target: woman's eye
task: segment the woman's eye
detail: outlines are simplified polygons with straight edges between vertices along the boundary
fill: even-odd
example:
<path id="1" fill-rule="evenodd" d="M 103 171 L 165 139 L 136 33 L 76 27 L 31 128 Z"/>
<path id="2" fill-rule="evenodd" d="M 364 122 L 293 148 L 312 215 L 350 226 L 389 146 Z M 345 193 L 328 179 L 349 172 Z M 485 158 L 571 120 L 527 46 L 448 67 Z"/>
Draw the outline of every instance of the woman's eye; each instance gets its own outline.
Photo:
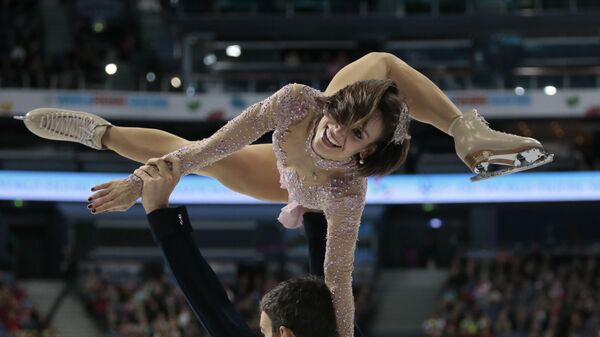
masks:
<path id="1" fill-rule="evenodd" d="M 354 129 L 353 131 L 355 136 L 360 139 L 362 139 L 362 131 L 359 129 Z"/>

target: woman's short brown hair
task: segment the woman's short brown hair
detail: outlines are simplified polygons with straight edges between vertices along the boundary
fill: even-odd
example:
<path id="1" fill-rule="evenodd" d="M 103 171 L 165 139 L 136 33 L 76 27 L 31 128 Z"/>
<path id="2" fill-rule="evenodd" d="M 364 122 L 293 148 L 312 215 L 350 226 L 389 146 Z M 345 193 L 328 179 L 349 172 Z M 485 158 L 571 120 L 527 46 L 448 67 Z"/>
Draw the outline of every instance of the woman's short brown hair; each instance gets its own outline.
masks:
<path id="1" fill-rule="evenodd" d="M 410 145 L 410 139 L 405 139 L 400 145 L 391 141 L 401 114 L 409 113 L 407 103 L 400 97 L 398 89 L 392 80 L 364 80 L 346 86 L 331 96 L 325 98 L 325 114 L 342 125 L 348 127 L 353 125 L 365 123 L 379 112 L 382 118 L 383 130 L 381 137 L 373 143 L 376 147 L 374 152 L 367 157 L 363 159 L 364 163 L 359 165 L 360 156 L 357 154 L 355 159 L 358 167 L 358 171 L 361 176 L 384 175 L 391 173 L 399 168 L 406 159 Z"/>

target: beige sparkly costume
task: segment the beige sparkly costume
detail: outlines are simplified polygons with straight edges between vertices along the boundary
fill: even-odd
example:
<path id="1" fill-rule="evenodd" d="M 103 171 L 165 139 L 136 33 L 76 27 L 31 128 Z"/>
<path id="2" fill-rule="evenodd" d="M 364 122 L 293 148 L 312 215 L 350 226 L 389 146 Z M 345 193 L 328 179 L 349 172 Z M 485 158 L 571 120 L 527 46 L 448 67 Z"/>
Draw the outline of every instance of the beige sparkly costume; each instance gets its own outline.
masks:
<path id="1" fill-rule="evenodd" d="M 352 337 L 354 329 L 354 305 L 352 291 L 352 276 L 355 250 L 360 220 L 364 206 L 367 183 L 367 179 L 357 175 L 353 161 L 342 162 L 332 161 L 319 157 L 312 148 L 311 143 L 315 129 L 321 115 L 309 113 L 323 110 L 323 104 L 316 97 L 323 96 L 321 92 L 304 85 L 292 84 L 284 87 L 269 98 L 252 105 L 210 137 L 177 150 L 174 154 L 181 158 L 184 175 L 211 164 L 250 144 L 264 134 L 273 130 L 273 148 L 276 156 L 282 188 L 288 189 L 289 205 L 284 208 L 280 217 L 286 227 L 295 227 L 301 223 L 296 220 L 302 217 L 301 208 L 323 210 L 327 220 L 327 241 L 325 263 L 325 281 L 333 295 L 338 327 L 341 337 Z M 286 166 L 286 155 L 282 150 L 281 145 L 285 140 L 290 126 L 312 115 L 316 119 L 311 122 L 311 131 L 306 141 L 304 150 L 308 152 L 317 167 L 326 170 L 341 169 L 345 172 L 342 176 L 331 179 L 327 184 L 311 185 L 301 179 L 295 169 Z"/>

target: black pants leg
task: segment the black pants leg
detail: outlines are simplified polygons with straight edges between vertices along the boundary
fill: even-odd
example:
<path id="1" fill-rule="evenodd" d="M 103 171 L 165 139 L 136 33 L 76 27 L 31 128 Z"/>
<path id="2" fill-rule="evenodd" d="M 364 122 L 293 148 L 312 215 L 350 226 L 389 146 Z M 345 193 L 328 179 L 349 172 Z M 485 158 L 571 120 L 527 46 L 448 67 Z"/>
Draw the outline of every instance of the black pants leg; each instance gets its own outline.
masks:
<path id="1" fill-rule="evenodd" d="M 309 258 L 309 273 L 319 277 L 324 278 L 324 265 L 326 245 L 327 222 L 323 213 L 305 213 L 303 219 L 305 232 L 308 240 Z"/>
<path id="2" fill-rule="evenodd" d="M 307 237 L 309 254 L 309 273 L 319 277 L 324 278 L 324 265 L 327 235 L 327 222 L 324 213 L 305 213 L 303 219 L 305 232 Z M 363 337 L 363 335 L 357 324 L 355 322 L 355 337 Z"/>

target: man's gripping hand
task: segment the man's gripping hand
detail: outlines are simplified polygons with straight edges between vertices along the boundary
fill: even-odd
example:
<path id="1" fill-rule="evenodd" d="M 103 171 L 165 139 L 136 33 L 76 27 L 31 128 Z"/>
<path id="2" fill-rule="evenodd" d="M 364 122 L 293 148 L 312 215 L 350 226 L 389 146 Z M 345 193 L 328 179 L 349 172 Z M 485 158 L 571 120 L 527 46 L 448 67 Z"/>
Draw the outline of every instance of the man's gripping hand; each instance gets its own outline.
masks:
<path id="1" fill-rule="evenodd" d="M 181 162 L 175 155 L 168 158 L 154 158 L 147 161 L 146 164 L 135 170 L 134 174 L 143 180 L 142 197 L 142 203 L 147 215 L 156 209 L 168 207 L 168 202 L 170 195 L 180 179 L 181 173 Z"/>

